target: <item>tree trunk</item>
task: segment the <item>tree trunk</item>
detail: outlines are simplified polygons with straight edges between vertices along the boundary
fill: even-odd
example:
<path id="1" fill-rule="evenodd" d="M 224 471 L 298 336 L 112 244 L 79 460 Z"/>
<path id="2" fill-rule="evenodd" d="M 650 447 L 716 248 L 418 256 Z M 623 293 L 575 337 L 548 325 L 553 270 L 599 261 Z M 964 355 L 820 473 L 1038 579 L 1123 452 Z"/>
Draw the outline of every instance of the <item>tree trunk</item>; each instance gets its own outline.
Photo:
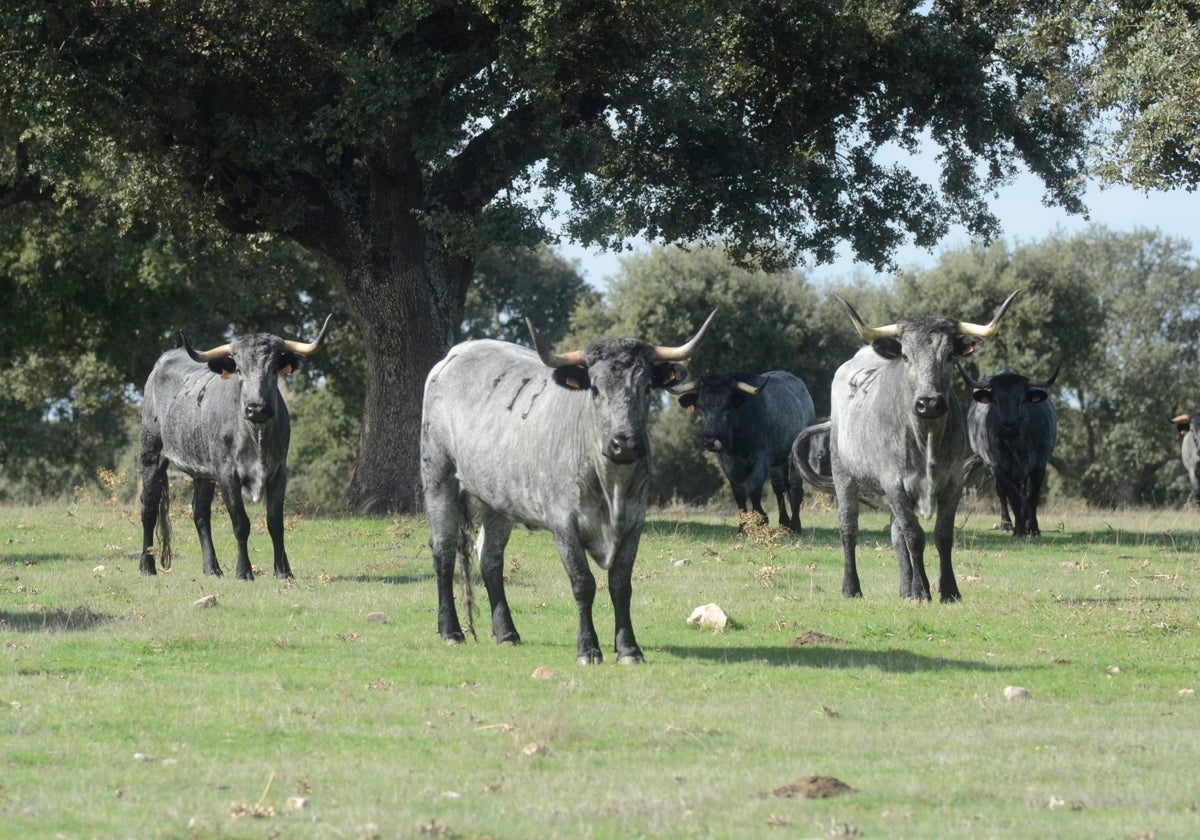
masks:
<path id="1" fill-rule="evenodd" d="M 419 442 L 425 376 L 455 341 L 462 319 L 465 294 L 474 267 L 468 259 L 449 257 L 434 235 L 418 233 L 419 245 L 407 236 L 390 246 L 387 253 L 359 263 L 343 276 L 343 288 L 363 337 L 366 361 L 366 391 L 358 456 L 345 500 L 352 509 L 363 514 L 412 513 L 422 508 Z"/>

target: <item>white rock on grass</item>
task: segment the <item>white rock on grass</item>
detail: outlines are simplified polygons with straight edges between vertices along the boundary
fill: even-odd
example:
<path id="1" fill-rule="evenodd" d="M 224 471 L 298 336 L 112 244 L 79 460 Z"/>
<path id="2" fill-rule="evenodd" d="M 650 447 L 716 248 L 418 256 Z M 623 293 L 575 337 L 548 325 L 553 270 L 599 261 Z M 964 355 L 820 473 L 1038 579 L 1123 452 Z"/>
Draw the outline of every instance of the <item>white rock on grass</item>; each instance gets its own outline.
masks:
<path id="1" fill-rule="evenodd" d="M 1031 699 L 1031 694 L 1027 688 L 1016 686 L 1006 686 L 1003 692 L 1006 699 L 1011 700 L 1027 700 Z"/>
<path id="2" fill-rule="evenodd" d="M 728 624 L 728 617 L 721 607 L 714 603 L 711 603 L 695 608 L 686 623 L 712 629 L 716 632 L 724 631 Z"/>

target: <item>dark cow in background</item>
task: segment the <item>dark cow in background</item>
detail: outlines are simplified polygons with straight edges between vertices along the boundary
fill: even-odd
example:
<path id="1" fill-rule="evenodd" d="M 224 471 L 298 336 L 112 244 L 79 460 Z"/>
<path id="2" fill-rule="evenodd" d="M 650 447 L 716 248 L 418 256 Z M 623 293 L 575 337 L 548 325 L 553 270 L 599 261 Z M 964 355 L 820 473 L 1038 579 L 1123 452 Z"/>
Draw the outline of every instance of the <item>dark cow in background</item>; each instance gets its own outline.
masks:
<path id="1" fill-rule="evenodd" d="M 287 481 L 286 461 L 290 437 L 290 417 L 278 386 L 278 376 L 298 368 L 303 357 L 319 349 L 329 327 L 329 317 L 312 343 L 301 343 L 266 334 L 247 335 L 205 352 L 196 352 L 181 334 L 184 348 L 169 351 L 159 358 L 147 381 L 144 393 L 139 462 L 142 483 L 141 510 L 143 537 L 140 570 L 143 575 L 157 574 L 153 544 L 156 519 L 159 527 L 161 566 L 170 569 L 171 559 L 167 471 L 170 464 L 194 478 L 192 509 L 203 555 L 203 574 L 222 576 L 213 546 L 211 530 L 211 505 L 218 484 L 231 520 L 238 547 L 237 579 L 254 580 L 246 544 L 251 526 L 243 501 L 243 490 L 248 491 L 253 501 L 266 497 L 268 531 L 274 546 L 274 573 L 277 578 L 293 578 L 284 544 L 283 508 Z"/>
<path id="2" fill-rule="evenodd" d="M 990 323 L 984 326 L 937 315 L 914 316 L 884 327 L 867 327 L 847 300 L 838 297 L 862 339 L 870 343 L 837 369 L 831 389 L 832 410 L 828 426 L 832 460 L 832 480 L 822 478 L 800 462 L 806 480 L 823 490 L 832 487 L 837 503 L 844 562 L 843 596 L 862 597 L 856 562 L 859 500 L 884 503 L 892 514 L 891 539 L 899 564 L 899 594 L 915 600 L 931 600 L 931 591 L 924 564 L 925 534 L 916 517 L 936 514 L 935 543 L 940 559 L 940 600 L 946 602 L 962 600 L 952 568 L 954 518 L 962 492 L 966 437 L 962 415 L 950 383 L 954 359 L 971 354 L 998 330 L 999 322 L 1018 292 L 1007 297 Z M 802 432 L 807 438 L 823 430 L 822 424 Z"/>
<path id="3" fill-rule="evenodd" d="M 769 521 L 761 502 L 763 485 L 769 476 L 777 501 L 780 525 L 798 533 L 801 529 L 799 507 L 803 499 L 803 485 L 799 475 L 792 472 L 788 461 L 792 443 L 799 432 L 813 421 L 815 415 L 812 398 L 804 381 L 787 371 L 771 371 L 760 375 L 741 373 L 705 376 L 670 390 L 684 409 L 699 414 L 702 420 L 701 438 L 706 449 L 715 453 L 731 488 L 740 511 L 757 513 L 765 523 Z"/>
<path id="4" fill-rule="evenodd" d="M 1200 503 L 1200 440 L 1198 440 L 1198 431 L 1191 421 L 1193 414 L 1182 414 L 1172 419 L 1181 437 L 1181 457 L 1192 491 L 1191 501 Z"/>
<path id="5" fill-rule="evenodd" d="M 973 452 L 964 465 L 964 480 L 978 465 L 986 465 L 993 475 L 1001 508 L 1001 530 L 1012 530 L 1014 537 L 1040 537 L 1037 510 L 1045 483 L 1047 464 L 1056 444 L 1057 434 L 1056 412 L 1046 389 L 1052 385 L 1058 373 L 1057 368 L 1047 380 L 1033 380 L 1007 368 L 981 380 L 974 380 L 960 369 L 960 373 L 972 392 L 973 400 L 968 410 L 967 421 L 970 446 Z"/>
<path id="6" fill-rule="evenodd" d="M 615 647 L 619 663 L 644 662 L 630 619 L 631 577 L 644 522 L 650 464 L 647 425 L 652 389 L 667 387 L 686 378 L 686 365 L 716 313 L 681 347 L 658 347 L 636 339 L 602 339 L 581 350 L 558 356 L 539 346 L 532 324 L 528 325 L 536 351 L 492 339 L 457 344 L 429 373 L 425 386 L 421 440 L 421 468 L 438 591 L 438 628 L 442 639 L 453 644 L 465 639 L 454 602 L 453 581 L 456 558 L 468 593 L 467 616 L 471 617 L 470 591 L 471 517 L 477 515 L 480 525 L 476 551 L 490 603 L 493 633 L 498 643 L 520 642 L 504 592 L 504 549 L 515 524 L 550 530 L 570 581 L 578 611 L 577 662 L 599 664 L 603 658 L 591 615 L 597 584 L 588 564 L 588 554 L 608 575 L 608 588 L 614 609 Z"/>

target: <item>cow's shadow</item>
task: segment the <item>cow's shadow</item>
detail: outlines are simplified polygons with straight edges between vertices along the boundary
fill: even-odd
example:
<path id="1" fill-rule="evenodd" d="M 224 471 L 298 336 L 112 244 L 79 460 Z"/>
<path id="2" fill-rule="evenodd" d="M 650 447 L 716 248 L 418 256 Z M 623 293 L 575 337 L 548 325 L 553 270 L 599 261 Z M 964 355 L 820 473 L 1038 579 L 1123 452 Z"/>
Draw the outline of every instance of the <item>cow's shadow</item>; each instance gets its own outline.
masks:
<path id="1" fill-rule="evenodd" d="M 22 612 L 0 611 L 0 630 L 28 633 L 53 632 L 74 632 L 91 630 L 115 620 L 112 616 L 94 612 L 86 607 L 77 607 L 70 610 L 57 609 Z"/>
<path id="2" fill-rule="evenodd" d="M 922 655 L 905 649 L 865 650 L 836 644 L 832 645 L 788 645 L 780 646 L 730 647 L 691 645 L 686 646 L 668 645 L 653 647 L 647 650 L 649 660 L 655 652 L 685 660 L 696 660 L 726 664 L 755 663 L 775 667 L 794 667 L 853 670 L 877 670 L 889 673 L 910 673 L 944 671 L 998 672 L 1001 666 L 984 662 Z M 1038 668 L 1043 666 L 1024 664 L 1023 668 Z"/>

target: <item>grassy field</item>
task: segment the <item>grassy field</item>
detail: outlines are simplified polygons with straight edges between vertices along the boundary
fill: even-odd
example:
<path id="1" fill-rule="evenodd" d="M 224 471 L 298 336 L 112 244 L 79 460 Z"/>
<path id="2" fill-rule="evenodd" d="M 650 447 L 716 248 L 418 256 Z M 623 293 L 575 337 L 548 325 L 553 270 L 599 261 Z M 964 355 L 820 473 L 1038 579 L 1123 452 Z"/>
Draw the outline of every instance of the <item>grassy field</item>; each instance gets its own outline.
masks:
<path id="1" fill-rule="evenodd" d="M 907 603 L 897 596 L 897 570 L 880 514 L 865 515 L 860 568 L 865 598 L 842 599 L 840 551 L 831 512 L 809 510 L 802 539 L 739 539 L 729 518 L 674 511 L 651 515 L 635 572 L 633 617 L 648 663 L 639 667 L 575 665 L 575 614 L 567 583 L 547 534 L 517 532 L 509 548 L 509 596 L 524 645 L 497 647 L 480 619 L 480 641 L 446 648 L 436 634 L 436 599 L 425 524 L 419 519 L 289 519 L 292 583 L 275 582 L 260 507 L 251 540 L 252 557 L 263 572 L 254 583 L 203 578 L 194 531 L 178 509 L 175 568 L 150 580 L 138 574 L 139 527 L 133 509 L 101 504 L 0 509 L 0 837 L 482 838 L 1009 837 L 1159 838 L 1200 836 L 1200 716 L 1193 690 L 1200 687 L 1199 512 L 1045 512 L 1040 542 L 1016 543 L 994 529 L 988 509 L 961 513 L 956 568 L 965 601 L 956 605 Z M 687 625 L 694 606 L 718 603 L 733 621 L 723 634 Z M 222 516 L 216 546 L 225 569 L 233 570 L 233 540 Z M 611 648 L 612 610 L 601 592 L 596 625 Z M 1007 687 L 1025 688 L 1027 699 L 1007 699 Z"/>

